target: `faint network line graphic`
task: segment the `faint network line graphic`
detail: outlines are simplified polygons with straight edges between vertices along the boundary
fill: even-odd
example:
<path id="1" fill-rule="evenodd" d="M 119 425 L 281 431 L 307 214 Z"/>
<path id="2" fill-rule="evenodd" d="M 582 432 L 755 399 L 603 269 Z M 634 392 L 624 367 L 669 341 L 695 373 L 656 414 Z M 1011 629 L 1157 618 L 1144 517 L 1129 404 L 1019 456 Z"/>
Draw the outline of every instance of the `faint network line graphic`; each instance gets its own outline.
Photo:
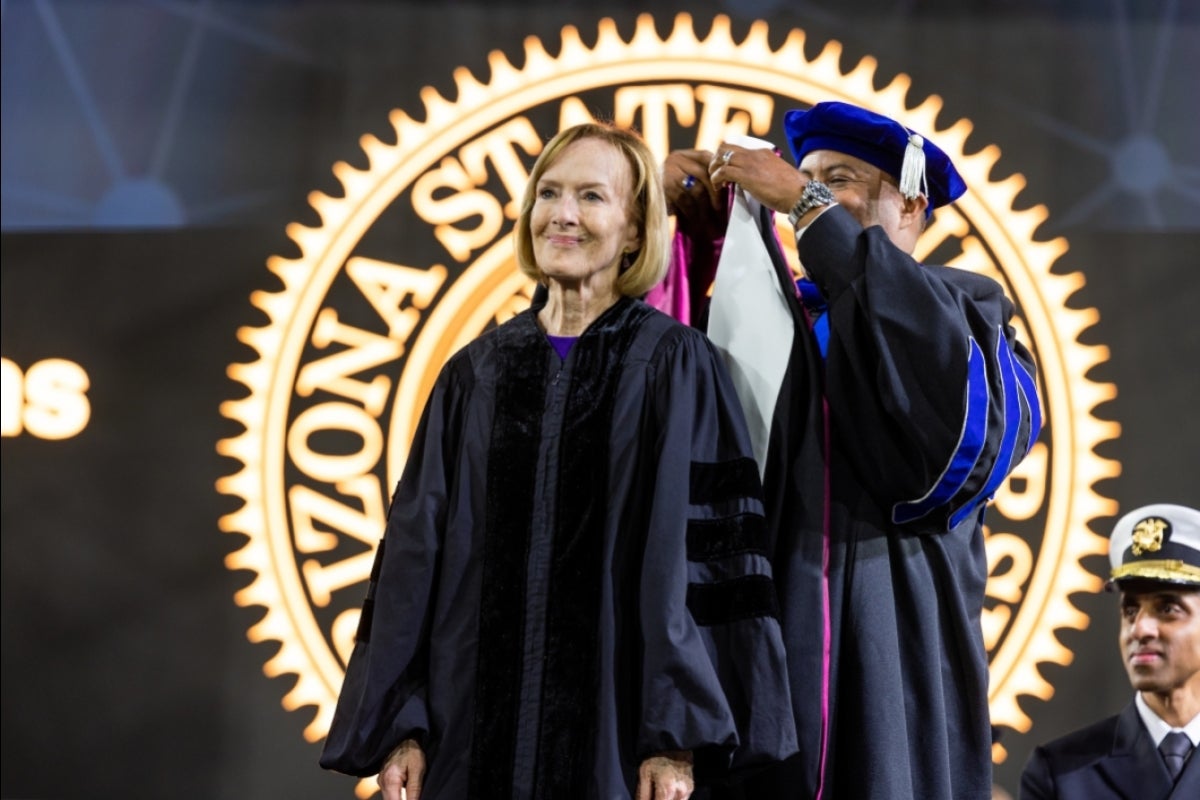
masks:
<path id="1" fill-rule="evenodd" d="M 225 221 L 278 202 L 283 187 L 244 189 L 236 186 L 205 192 L 198 178 L 168 178 L 168 169 L 181 159 L 179 145 L 184 116 L 193 106 L 196 81 L 212 64 L 220 70 L 234 43 L 288 63 L 316 60 L 302 49 L 230 15 L 239 7 L 206 0 L 148 0 L 119 4 L 139 28 L 130 35 L 143 49 L 132 54 L 98 53 L 71 37 L 62 16 L 104 8 L 105 2 L 80 4 L 40 0 L 16 4 L 0 0 L 0 12 L 6 27 L 35 21 L 57 69 L 55 74 L 31 76 L 37 82 L 21 91 L 51 93 L 56 79 L 65 84 L 64 105 L 74 104 L 87 145 L 74 152 L 36 151 L 16 153 L 13 167 L 7 145 L 2 189 L 4 229 L 100 227 L 167 227 Z M 1181 103 L 1170 94 L 1189 91 L 1189 76 L 1200 74 L 1200 21 L 1177 0 L 1112 0 L 1108 6 L 1078 6 L 1059 22 L 1102 25 L 1113 37 L 1112 44 L 1089 54 L 1095 79 L 1113 87 L 1113 112 L 1125 123 L 1119 134 L 1106 134 L 1085 121 L 1064 119 L 1054 108 L 1037 108 L 1016 98 L 993 95 L 991 102 L 1006 108 L 1096 167 L 1072 174 L 1072 181 L 1053 188 L 1059 198 L 1049 224 L 1059 231 L 1100 226 L 1110 229 L 1200 229 L 1200 166 L 1193 155 L 1200 138 L 1200 113 L 1194 100 Z M 111 70 L 136 66 L 114 60 L 144 56 L 148 51 L 160 65 L 169 88 L 150 146 L 113 134 L 123 121 L 97 99 L 97 86 Z M 813 3 L 788 4 L 782 0 L 725 0 L 734 16 L 767 16 L 786 7 L 792 15 L 854 30 L 851 20 Z M 919 3 L 897 0 L 888 19 L 898 27 L 908 25 Z M 184 32 L 155 41 L 157 14 L 186 23 Z M 216 161 L 226 140 L 187 150 L 186 158 Z M 81 174 L 63 180 L 61 158 L 81 163 L 91 157 L 94 163 L 78 165 Z M 1150 24 L 1154 29 L 1150 45 L 1137 40 Z M 34 62 L 40 54 L 21 49 L 19 58 Z M 9 83 L 6 77 L 6 120 L 10 114 Z M 17 62 L 16 71 L 24 75 L 34 68 Z M 905 63 L 889 63 L 896 72 L 909 71 Z M 1047 11 L 1061 8 L 1046 0 Z M 56 98 L 39 98 L 44 106 Z M 1148 62 L 1139 77 L 1139 62 Z M 69 109 L 53 108 L 65 117 Z"/>
<path id="2" fill-rule="evenodd" d="M 215 10 L 213 0 L 148 2 L 139 17 L 147 31 L 130 31 L 131 40 L 144 32 L 158 33 L 146 13 L 157 11 L 188 22 L 181 47 L 175 39 L 155 51 L 155 64 L 172 62 L 167 98 L 161 109 L 163 114 L 141 171 L 131 170 L 121 148 L 134 143 L 115 138 L 109 119 L 99 102 L 93 83 L 105 77 L 103 69 L 90 73 L 81 64 L 80 53 L 65 29 L 60 12 L 62 5 L 49 0 L 34 0 L 23 8 L 3 3 L 0 7 L 6 26 L 25 21 L 14 18 L 18 11 L 31 8 L 91 144 L 100 163 L 93 166 L 87 197 L 65 192 L 48 181 L 10 180 L 7 167 L 2 192 L 5 207 L 5 228 L 160 228 L 220 220 L 249 209 L 268 205 L 277 191 L 247 191 L 203 202 L 186 200 L 189 187 L 164 177 L 177 153 L 181 121 L 193 88 L 207 34 L 217 32 L 222 40 L 234 40 L 269 55 L 300 63 L 312 60 L 303 50 L 227 17 Z M 124 54 L 93 54 L 102 65 Z M 58 158 L 81 159 L 81 153 L 55 153 Z M 26 86 L 24 92 L 44 91 L 44 86 Z M 25 221 L 14 225 L 9 222 L 15 216 Z M 8 214 L 14 205 L 20 213 Z M 90 8 L 103 10 L 99 2 Z"/>
<path id="3" fill-rule="evenodd" d="M 1041 0 L 1047 11 L 1062 15 L 1054 19 L 1086 26 L 1098 23 L 1110 26 L 1114 40 L 1112 46 L 1092 53 L 1095 79 L 1109 82 L 1120 95 L 1114 105 L 1124 123 L 1120 135 L 1107 138 L 1019 100 L 990 93 L 991 101 L 1008 109 L 1074 150 L 1100 160 L 1096 169 L 1078 176 L 1069 187 L 1055 187 L 1068 204 L 1057 207 L 1048 223 L 1058 232 L 1083 227 L 1132 230 L 1200 229 L 1200 165 L 1194 158 L 1200 143 L 1200 104 L 1195 99 L 1195 86 L 1188 86 L 1200 72 L 1200 6 L 1180 4 L 1178 0 L 1112 0 L 1105 6 L 1085 0 L 1071 5 Z M 804 18 L 812 17 L 827 25 L 841 19 L 842 38 L 850 39 L 862 29 L 855 21 L 806 2 L 790 0 L 723 0 L 731 15 L 766 14 L 788 9 Z M 917 0 L 896 0 L 888 11 L 875 20 L 901 29 L 920 5 Z M 1172 76 L 1194 95 L 1182 108 L 1190 108 L 1190 118 L 1165 102 L 1170 90 L 1180 87 L 1170 82 Z M 1153 19 L 1153 42 L 1140 48 L 1135 43 L 1136 27 Z M 967 85 L 963 78 L 948 74 L 947 80 L 976 93 L 980 87 Z M 896 72 L 907 72 L 909 67 L 901 62 L 888 64 Z M 1147 60 L 1144 78 L 1139 79 L 1139 64 Z M 1177 114 L 1171 121 L 1163 118 L 1166 111 Z M 936 93 L 939 87 L 926 85 L 922 88 Z M 1026 11 L 1040 3 L 1024 4 Z M 1181 61 L 1173 70 L 1172 57 Z M 1178 48 L 1175 40 L 1186 37 Z"/>
<path id="4" fill-rule="evenodd" d="M 1143 81 L 1138 82 L 1137 69 L 1138 60 L 1126 0 L 1113 0 L 1115 51 L 1118 55 L 1120 101 L 1117 105 L 1125 119 L 1125 134 L 1116 140 L 1102 141 L 1076 128 L 1058 123 L 1044 115 L 1032 115 L 1036 123 L 1064 140 L 1105 160 L 1110 171 L 1105 180 L 1083 195 L 1075 205 L 1058 215 L 1056 224 L 1061 227 L 1071 227 L 1097 215 L 1105 205 L 1127 194 L 1141 210 L 1141 224 L 1149 228 L 1166 228 L 1172 223 L 1164 212 L 1162 195 L 1176 194 L 1182 200 L 1200 205 L 1200 167 L 1177 160 L 1161 133 L 1163 102 L 1174 37 L 1177 29 L 1178 0 L 1166 0 L 1151 49 L 1148 73 Z M 1193 210 L 1191 227 L 1196 227 L 1197 212 Z M 1185 48 L 1182 57 L 1196 56 Z"/>

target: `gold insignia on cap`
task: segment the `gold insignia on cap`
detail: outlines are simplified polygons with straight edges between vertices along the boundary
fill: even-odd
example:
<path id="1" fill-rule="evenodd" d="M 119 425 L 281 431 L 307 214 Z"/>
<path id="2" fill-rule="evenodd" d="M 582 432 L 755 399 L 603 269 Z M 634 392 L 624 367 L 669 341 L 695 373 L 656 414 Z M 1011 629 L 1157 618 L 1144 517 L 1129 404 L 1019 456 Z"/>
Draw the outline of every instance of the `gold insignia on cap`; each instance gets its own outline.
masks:
<path id="1" fill-rule="evenodd" d="M 1159 518 L 1150 517 L 1139 521 L 1134 527 L 1132 533 L 1132 552 L 1134 556 L 1140 556 L 1144 552 L 1154 552 L 1161 549 L 1164 533 L 1168 526 L 1167 522 Z"/>

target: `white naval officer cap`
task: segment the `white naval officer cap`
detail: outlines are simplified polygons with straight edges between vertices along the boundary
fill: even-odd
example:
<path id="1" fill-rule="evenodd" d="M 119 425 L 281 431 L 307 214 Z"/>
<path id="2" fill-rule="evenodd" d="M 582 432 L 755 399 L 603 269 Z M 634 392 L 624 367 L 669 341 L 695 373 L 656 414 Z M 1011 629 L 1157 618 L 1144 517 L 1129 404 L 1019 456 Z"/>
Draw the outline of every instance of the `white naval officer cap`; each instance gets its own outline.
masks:
<path id="1" fill-rule="evenodd" d="M 1200 511 L 1189 507 L 1173 504 L 1151 504 L 1132 510 L 1118 520 L 1111 535 L 1109 554 L 1112 569 L 1108 586 L 1121 581 L 1139 579 L 1174 584 L 1200 587 Z"/>

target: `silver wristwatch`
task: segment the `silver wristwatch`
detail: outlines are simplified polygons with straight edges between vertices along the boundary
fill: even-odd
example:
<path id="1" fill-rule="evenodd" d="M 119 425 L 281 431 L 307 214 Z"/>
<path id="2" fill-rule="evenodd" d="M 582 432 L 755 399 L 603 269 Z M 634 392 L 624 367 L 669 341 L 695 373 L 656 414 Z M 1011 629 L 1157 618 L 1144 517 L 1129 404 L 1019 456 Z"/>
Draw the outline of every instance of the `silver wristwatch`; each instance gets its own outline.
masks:
<path id="1" fill-rule="evenodd" d="M 799 226 L 799 221 L 806 213 L 814 208 L 829 205 L 835 202 L 834 195 L 827 185 L 819 181 L 809 179 L 800 198 L 792 208 L 788 216 L 790 224 L 794 227 Z"/>

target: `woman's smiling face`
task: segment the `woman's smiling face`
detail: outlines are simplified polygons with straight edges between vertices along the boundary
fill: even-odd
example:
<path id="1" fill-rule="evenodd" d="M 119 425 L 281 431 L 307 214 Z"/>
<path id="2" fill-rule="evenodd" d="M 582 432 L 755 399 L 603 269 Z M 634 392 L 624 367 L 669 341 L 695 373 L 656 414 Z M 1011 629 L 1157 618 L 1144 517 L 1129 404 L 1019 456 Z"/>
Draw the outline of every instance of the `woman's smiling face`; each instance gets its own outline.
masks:
<path id="1" fill-rule="evenodd" d="M 639 248 L 637 228 L 630 215 L 632 196 L 632 170 L 624 154 L 611 144 L 596 138 L 583 138 L 568 145 L 544 172 L 538 182 L 536 196 L 530 219 L 534 255 L 538 266 L 547 279 L 562 284 L 597 288 L 615 285 L 623 255 Z"/>

